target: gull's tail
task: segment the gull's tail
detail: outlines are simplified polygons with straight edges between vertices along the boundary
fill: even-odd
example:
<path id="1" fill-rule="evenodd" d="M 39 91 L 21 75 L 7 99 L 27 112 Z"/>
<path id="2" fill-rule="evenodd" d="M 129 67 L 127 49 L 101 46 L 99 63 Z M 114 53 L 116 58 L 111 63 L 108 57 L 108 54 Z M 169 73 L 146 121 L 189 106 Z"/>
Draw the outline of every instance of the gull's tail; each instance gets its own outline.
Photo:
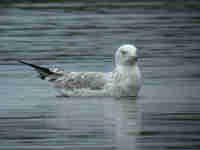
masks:
<path id="1" fill-rule="evenodd" d="M 21 60 L 17 60 L 18 62 L 29 66 L 33 68 L 39 73 L 39 77 L 43 80 L 47 79 L 47 77 L 49 81 L 53 81 L 55 80 L 63 74 L 55 72 L 54 71 L 46 67 L 42 67 L 38 65 L 32 64 Z"/>

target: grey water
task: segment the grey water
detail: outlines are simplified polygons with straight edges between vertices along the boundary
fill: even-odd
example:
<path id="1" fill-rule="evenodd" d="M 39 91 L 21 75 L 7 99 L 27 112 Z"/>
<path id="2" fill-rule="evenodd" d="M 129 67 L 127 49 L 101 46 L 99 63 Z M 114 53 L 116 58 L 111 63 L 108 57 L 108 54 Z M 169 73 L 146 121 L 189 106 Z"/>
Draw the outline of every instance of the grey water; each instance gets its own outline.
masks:
<path id="1" fill-rule="evenodd" d="M 51 149 L 88 150 L 171 150 L 200 150 L 200 37 L 200 4 L 199 0 L 183 1 L 163 1 L 159 0 L 143 1 L 111 1 L 80 1 L 75 1 L 55 3 L 51 2 L 45 3 L 12 3 L 0 4 L 0 132 L 0 150 L 20 150 L 24 149 L 39 150 Z M 100 71 L 105 72 L 113 70 L 113 53 L 120 45 L 128 43 L 137 45 L 139 55 L 139 64 L 143 77 L 143 86 L 137 98 L 126 98 L 116 99 L 109 97 L 58 97 L 56 91 L 45 81 L 40 80 L 34 70 L 16 62 L 17 58 L 44 66 L 63 68 L 67 71 Z"/>

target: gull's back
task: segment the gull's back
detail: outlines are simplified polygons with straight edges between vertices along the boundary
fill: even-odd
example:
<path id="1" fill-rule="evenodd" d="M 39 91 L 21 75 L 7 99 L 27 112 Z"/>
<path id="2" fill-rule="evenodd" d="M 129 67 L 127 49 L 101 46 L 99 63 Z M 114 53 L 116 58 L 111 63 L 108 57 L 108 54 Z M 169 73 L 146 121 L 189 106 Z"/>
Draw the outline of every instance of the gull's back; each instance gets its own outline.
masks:
<path id="1" fill-rule="evenodd" d="M 108 96 L 109 94 L 108 87 L 109 85 L 108 84 L 112 82 L 112 73 L 92 72 L 66 72 L 59 78 L 54 82 L 55 86 L 55 87 L 62 95 L 67 96 L 101 96 Z"/>

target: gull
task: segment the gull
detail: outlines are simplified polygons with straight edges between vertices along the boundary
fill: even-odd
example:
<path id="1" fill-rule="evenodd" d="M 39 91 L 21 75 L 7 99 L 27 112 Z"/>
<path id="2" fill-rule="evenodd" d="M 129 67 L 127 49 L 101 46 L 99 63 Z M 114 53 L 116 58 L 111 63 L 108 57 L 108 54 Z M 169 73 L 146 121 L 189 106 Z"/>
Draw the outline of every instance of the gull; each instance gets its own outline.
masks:
<path id="1" fill-rule="evenodd" d="M 134 45 L 126 44 L 119 47 L 115 53 L 114 61 L 115 63 L 115 67 L 112 72 L 66 72 L 62 69 L 54 68 L 49 68 L 30 63 L 20 60 L 18 62 L 29 66 L 35 69 L 39 73 L 39 77 L 43 80 L 47 80 L 47 81 L 51 82 L 61 95 L 66 97 L 73 96 L 111 96 L 115 97 L 132 96 L 137 96 L 140 89 L 142 85 L 142 79 L 140 70 L 138 66 L 138 60 L 137 49 Z"/>

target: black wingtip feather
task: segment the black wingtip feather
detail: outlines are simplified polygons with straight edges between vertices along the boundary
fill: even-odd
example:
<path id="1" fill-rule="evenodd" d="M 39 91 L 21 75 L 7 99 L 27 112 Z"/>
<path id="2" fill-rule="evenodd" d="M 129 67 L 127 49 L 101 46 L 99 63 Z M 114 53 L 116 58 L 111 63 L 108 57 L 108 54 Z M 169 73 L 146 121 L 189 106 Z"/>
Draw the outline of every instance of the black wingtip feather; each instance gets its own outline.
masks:
<path id="1" fill-rule="evenodd" d="M 40 78 L 44 80 L 48 75 L 51 75 L 55 73 L 53 72 L 48 68 L 44 67 L 43 67 L 30 63 L 20 60 L 17 60 L 18 62 L 29 66 L 33 68 L 39 73 L 40 77 Z"/>

